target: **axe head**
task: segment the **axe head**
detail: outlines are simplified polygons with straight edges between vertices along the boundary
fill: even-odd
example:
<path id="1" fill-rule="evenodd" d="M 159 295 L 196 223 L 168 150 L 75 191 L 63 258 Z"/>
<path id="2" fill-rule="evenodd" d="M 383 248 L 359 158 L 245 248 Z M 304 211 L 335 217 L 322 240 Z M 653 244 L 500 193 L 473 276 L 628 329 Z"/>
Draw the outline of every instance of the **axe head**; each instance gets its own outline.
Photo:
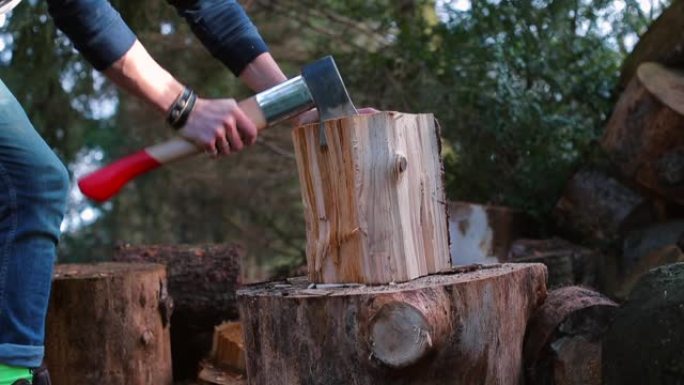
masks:
<path id="1" fill-rule="evenodd" d="M 358 114 L 346 89 L 336 65 L 331 56 L 327 56 L 304 67 L 301 75 L 305 82 L 308 88 L 318 112 L 321 121 L 329 120 Z"/>

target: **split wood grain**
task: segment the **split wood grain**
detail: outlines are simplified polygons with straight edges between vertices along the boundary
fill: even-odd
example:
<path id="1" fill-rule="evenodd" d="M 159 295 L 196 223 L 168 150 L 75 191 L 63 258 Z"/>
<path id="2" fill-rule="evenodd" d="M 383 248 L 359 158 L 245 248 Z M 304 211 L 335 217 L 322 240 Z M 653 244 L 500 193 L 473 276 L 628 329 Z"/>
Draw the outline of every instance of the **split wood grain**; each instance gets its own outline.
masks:
<path id="1" fill-rule="evenodd" d="M 449 270 L 451 266 L 450 259 L 446 203 L 442 179 L 439 132 L 432 114 L 409 114 L 393 112 L 383 112 L 374 114 L 349 117 L 323 123 L 328 146 L 321 146 L 319 124 L 298 127 L 293 132 L 293 136 L 307 229 L 307 261 L 309 277 L 314 283 L 368 283 L 379 284 L 405 281 L 432 273 Z"/>

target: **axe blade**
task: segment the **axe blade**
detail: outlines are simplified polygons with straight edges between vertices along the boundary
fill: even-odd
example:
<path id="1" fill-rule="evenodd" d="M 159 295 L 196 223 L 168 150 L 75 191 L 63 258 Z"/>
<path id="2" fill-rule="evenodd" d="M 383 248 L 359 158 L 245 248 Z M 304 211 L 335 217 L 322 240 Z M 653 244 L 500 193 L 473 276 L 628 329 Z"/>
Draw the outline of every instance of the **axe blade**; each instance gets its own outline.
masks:
<path id="1" fill-rule="evenodd" d="M 324 129 L 322 122 L 347 116 L 357 115 L 358 113 L 348 93 L 335 62 L 332 56 L 327 56 L 319 60 L 304 67 L 302 71 L 302 77 L 306 83 L 319 114 L 319 118 L 321 122 L 320 133 L 320 142 L 321 146 L 326 146 L 327 142 Z"/>

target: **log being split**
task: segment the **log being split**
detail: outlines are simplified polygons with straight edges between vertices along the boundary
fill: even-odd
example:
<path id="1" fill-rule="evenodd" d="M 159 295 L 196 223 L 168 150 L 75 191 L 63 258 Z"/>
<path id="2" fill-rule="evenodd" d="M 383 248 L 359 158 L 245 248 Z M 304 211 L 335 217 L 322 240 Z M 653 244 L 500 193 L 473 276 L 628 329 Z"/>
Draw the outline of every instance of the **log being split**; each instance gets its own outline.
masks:
<path id="1" fill-rule="evenodd" d="M 383 112 L 324 122 L 327 146 L 321 146 L 320 130 L 318 123 L 294 129 L 293 136 L 307 228 L 307 262 L 310 279 L 314 282 L 334 283 L 338 282 L 377 283 L 402 282 L 421 276 L 450 269 L 448 230 L 445 195 L 443 190 L 439 134 L 432 114 L 415 115 L 391 112 Z"/>
<path id="2" fill-rule="evenodd" d="M 107 385 L 170 385 L 172 381 L 169 324 L 171 301 L 166 288 L 166 272 L 163 265 L 147 264 L 102 263 L 92 264 L 58 265 L 56 268 L 46 328 L 46 359 L 55 385 L 88 383 Z"/>
<path id="3" fill-rule="evenodd" d="M 333 287 L 324 284 L 310 288 L 308 280 L 303 278 L 246 287 L 238 291 L 238 300 L 245 336 L 247 373 L 250 385 L 289 384 L 356 384 L 360 385 L 409 384 L 445 385 L 450 384 L 517 384 L 522 374 L 522 344 L 528 318 L 546 297 L 546 268 L 540 264 L 509 264 L 498 265 L 463 273 L 433 275 L 394 285 Z"/>

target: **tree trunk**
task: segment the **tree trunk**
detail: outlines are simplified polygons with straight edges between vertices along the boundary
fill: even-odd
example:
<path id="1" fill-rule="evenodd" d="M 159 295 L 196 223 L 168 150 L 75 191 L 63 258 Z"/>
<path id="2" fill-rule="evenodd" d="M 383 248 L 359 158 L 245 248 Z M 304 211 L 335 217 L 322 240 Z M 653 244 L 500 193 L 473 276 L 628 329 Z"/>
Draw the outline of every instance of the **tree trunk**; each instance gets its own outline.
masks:
<path id="1" fill-rule="evenodd" d="M 99 263 L 90 264 L 60 265 L 56 267 L 46 331 L 46 359 L 54 385 L 66 385 L 86 383 L 106 385 L 144 385 L 153 384 L 168 385 L 172 383 L 172 375 L 169 330 L 169 318 L 172 306 L 166 287 L 166 272 L 164 266 L 156 264 Z"/>
<path id="2" fill-rule="evenodd" d="M 293 136 L 307 227 L 307 261 L 310 280 L 319 283 L 384 283 L 405 281 L 421 276 L 450 269 L 448 230 L 445 195 L 443 190 L 439 134 L 431 114 L 414 115 L 392 112 L 383 112 L 324 122 L 327 146 L 321 146 L 319 123 L 295 128 Z"/>
<path id="3" fill-rule="evenodd" d="M 207 355 L 211 349 L 214 327 L 225 321 L 237 318 L 236 292 L 240 277 L 240 261 L 245 252 L 240 247 L 232 245 L 127 245 L 117 249 L 113 260 L 132 262 L 152 262 L 166 264 L 168 271 L 169 292 L 174 299 L 175 310 L 172 319 L 173 326 L 171 334 L 174 374 L 175 379 L 195 378 L 197 371 L 197 366 L 201 359 Z"/>
<path id="4" fill-rule="evenodd" d="M 684 298 L 684 262 L 655 268 L 641 279 L 631 293 L 629 299 L 616 313 L 615 320 L 606 334 L 603 353 L 603 377 L 605 385 L 681 384 L 684 377 Z"/>
<path id="5" fill-rule="evenodd" d="M 582 287 L 568 286 L 550 292 L 546 301 L 533 316 L 528 325 L 524 346 L 524 356 L 526 372 L 526 385 L 601 385 L 601 359 L 602 339 L 617 309 L 617 304 L 600 294 Z"/>
<path id="6" fill-rule="evenodd" d="M 401 284 L 372 286 L 354 285 L 311 285 L 305 278 L 245 287 L 239 291 L 238 298 L 245 336 L 248 380 L 251 385 L 286 384 L 318 384 L 397 385 L 420 384 L 435 385 L 458 384 L 518 384 L 522 374 L 522 343 L 527 320 L 546 297 L 546 269 L 541 264 L 506 264 L 457 273 L 432 275 Z"/>
<path id="7" fill-rule="evenodd" d="M 625 176 L 659 196 L 682 205 L 684 204 L 684 91 L 684 75 L 653 63 L 644 63 L 639 68 L 637 73 L 619 100 L 607 125 L 601 144 Z"/>

